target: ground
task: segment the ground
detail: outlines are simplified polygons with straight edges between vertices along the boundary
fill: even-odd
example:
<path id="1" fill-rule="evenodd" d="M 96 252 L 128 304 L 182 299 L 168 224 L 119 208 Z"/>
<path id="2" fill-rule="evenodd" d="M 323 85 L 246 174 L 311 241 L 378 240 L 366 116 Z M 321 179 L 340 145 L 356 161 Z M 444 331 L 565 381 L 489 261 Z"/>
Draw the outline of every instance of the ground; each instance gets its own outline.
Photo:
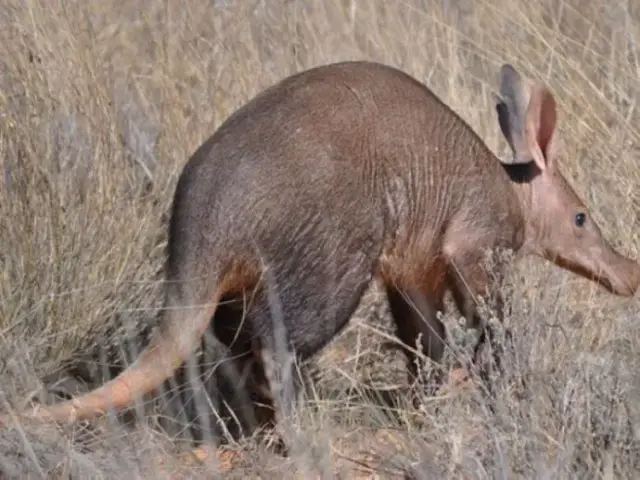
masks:
<path id="1" fill-rule="evenodd" d="M 563 171 L 587 203 L 608 238 L 625 254 L 640 259 L 640 138 L 639 123 L 640 5 L 632 2 L 525 1 L 445 2 L 411 0 L 391 3 L 332 0 L 273 2 L 191 1 L 188 5 L 166 2 L 24 2 L 9 0 L 0 11 L 0 367 L 1 413 L 15 411 L 35 399 L 51 403 L 56 392 L 71 392 L 98 385 L 135 357 L 137 349 L 154 324 L 160 307 L 167 215 L 178 174 L 191 153 L 229 114 L 261 89 L 290 74 L 315 65 L 346 59 L 374 59 L 403 69 L 428 85 L 475 129 L 498 156 L 508 151 L 496 121 L 492 98 L 500 65 L 508 61 L 527 76 L 547 83 L 558 101 Z M 639 299 L 621 299 L 537 259 L 516 264 L 508 286 L 510 309 L 507 321 L 516 339 L 514 351 L 508 352 L 506 374 L 495 382 L 496 399 L 492 404 L 473 380 L 425 399 L 417 409 L 409 403 L 401 355 L 394 347 L 386 306 L 375 288 L 367 294 L 348 329 L 304 368 L 311 384 L 303 396 L 292 434 L 297 447 L 287 459 L 270 453 L 248 437 L 216 453 L 192 455 L 180 436 L 145 425 L 125 426 L 106 419 L 73 428 L 35 425 L 0 431 L 0 469 L 3 477 L 100 478 L 301 478 L 495 478 L 582 477 L 637 478 L 640 473 L 640 321 Z M 455 310 L 444 317 L 455 344 L 464 347 L 466 338 Z"/>

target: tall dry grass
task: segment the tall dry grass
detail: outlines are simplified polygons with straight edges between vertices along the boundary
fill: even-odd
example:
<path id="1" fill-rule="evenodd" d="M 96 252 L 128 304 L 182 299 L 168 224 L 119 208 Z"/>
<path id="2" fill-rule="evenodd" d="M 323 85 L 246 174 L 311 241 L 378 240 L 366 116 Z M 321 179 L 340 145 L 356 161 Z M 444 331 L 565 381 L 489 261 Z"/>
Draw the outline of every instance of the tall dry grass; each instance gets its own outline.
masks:
<path id="1" fill-rule="evenodd" d="M 292 73 L 319 64 L 348 59 L 372 59 L 400 67 L 426 83 L 476 129 L 498 155 L 505 151 L 490 99 L 501 63 L 511 62 L 525 75 L 546 82 L 557 96 L 564 151 L 562 167 L 614 244 L 632 257 L 640 257 L 640 134 L 639 125 L 640 3 L 526 0 L 359 2 L 354 0 L 282 1 L 103 2 L 8 0 L 0 9 L 0 331 L 2 335 L 2 409 L 17 408 L 35 393 L 48 402 L 57 380 L 67 379 L 66 390 L 99 384 L 132 359 L 154 323 L 161 304 L 166 217 L 177 175 L 190 154 L 231 112 L 263 88 Z M 373 465 L 383 478 L 409 470 L 415 478 L 574 477 L 636 478 L 640 470 L 640 432 L 639 303 L 607 296 L 596 287 L 533 259 L 520 265 L 513 280 L 509 321 L 517 338 L 493 411 L 478 392 L 458 392 L 441 399 L 426 399 L 419 413 L 401 402 L 392 412 L 356 393 L 367 383 L 403 383 L 404 377 L 398 355 L 382 348 L 389 330 L 385 306 L 373 291 L 361 306 L 351 327 L 313 362 L 316 379 L 297 420 L 299 451 L 288 459 L 273 457 L 249 441 L 241 464 L 227 476 L 293 477 L 303 471 L 351 476 Z M 0 435 L 0 466 L 5 476 L 152 477 L 171 471 L 181 477 L 203 471 L 176 461 L 167 435 L 140 426 L 133 431 L 106 426 L 81 432 L 85 449 L 78 447 L 77 433 L 29 427 Z M 527 377 L 527 388 L 514 390 L 514 378 Z M 456 315 L 445 318 L 453 333 L 458 332 Z M 151 461 L 163 456 L 164 466 Z"/>

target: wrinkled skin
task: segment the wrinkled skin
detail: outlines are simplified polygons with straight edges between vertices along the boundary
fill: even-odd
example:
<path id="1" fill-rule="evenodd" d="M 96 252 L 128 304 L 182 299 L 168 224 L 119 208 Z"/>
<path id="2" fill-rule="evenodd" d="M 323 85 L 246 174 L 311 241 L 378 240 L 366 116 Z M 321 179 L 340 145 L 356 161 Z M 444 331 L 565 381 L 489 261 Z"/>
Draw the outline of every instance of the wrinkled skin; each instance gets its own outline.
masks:
<path id="1" fill-rule="evenodd" d="M 525 84 L 513 67 L 506 65 L 501 69 L 500 82 L 501 98 L 497 99 L 496 109 L 501 129 L 512 150 L 513 158 L 504 164 L 518 198 L 524 218 L 524 241 L 515 251 L 519 256 L 536 255 L 576 274 L 597 282 L 613 294 L 630 297 L 640 288 L 640 264 L 615 251 L 591 217 L 588 209 L 562 174 L 559 168 L 554 134 L 556 129 L 556 109 L 554 97 L 543 85 L 532 87 Z M 474 356 L 475 361 L 486 339 L 492 340 L 492 333 L 476 312 L 473 288 L 466 288 L 463 279 L 454 279 L 447 285 L 453 292 L 456 305 L 467 318 L 469 327 L 481 328 Z M 425 317 L 430 317 L 429 323 L 439 323 L 432 312 L 443 309 L 442 294 L 430 301 L 429 306 L 418 311 Z M 488 289 L 493 292 L 497 317 L 502 321 L 504 303 L 497 284 Z M 493 343 L 494 359 L 499 369 L 501 346 Z M 440 360 L 445 344 L 433 350 L 432 359 Z M 500 281 L 501 271 L 491 272 Z M 413 291 L 414 303 L 419 304 L 414 297 L 421 294 Z M 440 331 L 443 327 L 437 325 L 433 331 Z"/>
<path id="2" fill-rule="evenodd" d="M 213 317 L 215 335 L 235 354 L 239 368 L 253 369 L 251 390 L 263 397 L 274 392 L 263 367 L 274 354 L 288 353 L 302 360 L 318 352 L 347 324 L 368 284 L 375 280 L 385 287 L 399 338 L 409 349 L 418 344 L 433 360 L 440 360 L 445 346 L 445 329 L 436 316 L 447 290 L 452 290 L 459 309 L 478 332 L 478 349 L 491 337 L 476 309 L 476 297 L 491 293 L 497 295 L 498 310 L 504 302 L 498 294 L 504 266 L 499 264 L 489 272 L 484 261 L 488 250 L 510 249 L 520 256 L 535 254 L 598 282 L 617 295 L 632 296 L 640 284 L 640 265 L 613 250 L 559 170 L 555 153 L 556 112 L 554 96 L 543 86 L 528 87 L 509 64 L 501 68 L 498 123 L 513 152 L 513 159 L 501 162 L 486 146 L 472 129 L 423 85 L 396 69 L 369 62 L 347 62 L 312 69 L 288 78 L 260 94 L 236 112 L 194 154 L 184 167 L 176 189 L 170 226 L 164 318 L 152 341 L 135 363 L 116 378 L 88 394 L 60 404 L 22 413 L 22 417 L 62 421 L 93 418 L 111 408 L 124 408 L 168 379 L 193 352 Z M 237 297 L 257 291 L 245 313 L 215 311 L 220 298 Z M 280 412 L 289 411 L 292 392 L 277 396 Z M 275 358 L 274 373 L 286 377 L 287 360 Z M 409 377 L 415 378 L 414 353 L 407 348 Z M 264 415 L 259 423 L 272 422 L 272 415 Z"/>

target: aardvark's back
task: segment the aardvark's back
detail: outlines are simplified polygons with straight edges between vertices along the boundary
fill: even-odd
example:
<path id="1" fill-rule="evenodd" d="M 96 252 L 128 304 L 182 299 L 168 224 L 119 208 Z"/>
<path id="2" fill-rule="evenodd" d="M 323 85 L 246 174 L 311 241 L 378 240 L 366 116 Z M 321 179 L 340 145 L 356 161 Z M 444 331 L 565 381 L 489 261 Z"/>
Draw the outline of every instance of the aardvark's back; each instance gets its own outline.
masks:
<path id="1" fill-rule="evenodd" d="M 483 143 L 459 117 L 416 80 L 393 68 L 368 62 L 348 62 L 321 67 L 289 78 L 267 90 L 232 115 L 189 161 L 177 187 L 169 264 L 173 275 L 209 269 L 202 256 L 245 248 L 249 257 L 259 248 L 264 258 L 287 254 L 293 261 L 304 262 L 306 258 L 331 258 L 334 248 L 361 253 L 365 245 L 372 244 L 367 257 L 378 255 L 385 248 L 392 254 L 400 245 L 410 253 L 409 243 L 423 253 L 436 248 L 443 225 L 457 212 L 488 224 L 503 221 L 511 192 L 498 181 L 506 174 Z M 198 248 L 203 240 L 213 244 L 205 249 Z M 324 249 L 321 254 L 308 249 Z"/>

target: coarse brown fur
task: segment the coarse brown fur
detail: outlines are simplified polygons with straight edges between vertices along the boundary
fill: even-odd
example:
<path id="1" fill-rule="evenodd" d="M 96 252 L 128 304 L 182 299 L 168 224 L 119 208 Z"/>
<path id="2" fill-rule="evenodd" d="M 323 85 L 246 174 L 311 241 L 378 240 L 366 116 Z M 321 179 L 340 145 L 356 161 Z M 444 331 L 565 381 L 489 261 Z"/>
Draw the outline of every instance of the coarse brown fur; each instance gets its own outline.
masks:
<path id="1" fill-rule="evenodd" d="M 514 152 L 513 161 L 500 161 L 465 122 L 419 82 L 395 68 L 368 62 L 345 62 L 311 69 L 287 78 L 262 92 L 228 118 L 186 163 L 175 192 L 169 236 L 165 319 L 151 344 L 129 369 L 91 394 L 22 415 L 60 421 L 95 417 L 109 408 L 123 408 L 167 379 L 191 355 L 212 318 L 216 335 L 237 359 L 240 369 L 253 364 L 253 391 L 264 397 L 270 390 L 264 370 L 264 355 L 276 352 L 279 328 L 284 327 L 285 349 L 302 360 L 322 349 L 348 322 L 369 282 L 380 281 L 386 289 L 399 338 L 411 349 L 420 335 L 423 349 L 436 361 L 443 355 L 445 329 L 435 314 L 444 308 L 444 293 L 451 289 L 459 308 L 479 334 L 478 347 L 485 343 L 485 323 L 476 310 L 476 297 L 497 289 L 503 266 L 489 272 L 483 259 L 487 251 L 505 248 L 520 254 L 536 254 L 599 282 L 616 294 L 632 296 L 640 283 L 640 265 L 614 252 L 558 169 L 553 148 L 556 117 L 554 98 L 544 86 L 528 87 L 508 64 L 502 68 L 498 118 L 503 132 Z M 257 291 L 248 308 L 215 310 L 221 298 L 239 298 Z M 407 349 L 409 375 L 415 378 L 414 353 Z M 266 414 L 261 422 L 274 420 Z"/>

